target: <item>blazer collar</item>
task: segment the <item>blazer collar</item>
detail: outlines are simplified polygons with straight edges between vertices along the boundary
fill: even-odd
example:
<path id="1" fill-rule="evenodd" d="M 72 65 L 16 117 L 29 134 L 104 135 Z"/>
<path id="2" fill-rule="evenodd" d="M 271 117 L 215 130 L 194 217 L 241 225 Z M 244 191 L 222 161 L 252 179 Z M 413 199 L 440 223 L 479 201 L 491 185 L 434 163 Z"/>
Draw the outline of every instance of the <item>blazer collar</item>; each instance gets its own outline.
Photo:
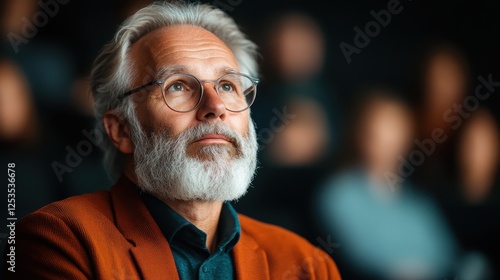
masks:
<path id="1" fill-rule="evenodd" d="M 178 280 L 178 274 L 173 256 L 167 241 L 151 215 L 139 196 L 137 187 L 123 175 L 111 189 L 111 198 L 114 210 L 114 216 L 117 227 L 122 233 L 125 238 L 131 243 L 132 247 L 130 251 L 136 263 L 138 270 L 141 274 L 143 279 L 173 279 Z"/>
<path id="2" fill-rule="evenodd" d="M 270 274 L 268 264 L 267 256 L 265 252 L 258 244 L 244 229 L 244 225 L 242 224 L 241 236 L 239 241 L 233 249 L 233 254 L 236 273 L 236 278 L 239 280 L 270 280 Z"/>

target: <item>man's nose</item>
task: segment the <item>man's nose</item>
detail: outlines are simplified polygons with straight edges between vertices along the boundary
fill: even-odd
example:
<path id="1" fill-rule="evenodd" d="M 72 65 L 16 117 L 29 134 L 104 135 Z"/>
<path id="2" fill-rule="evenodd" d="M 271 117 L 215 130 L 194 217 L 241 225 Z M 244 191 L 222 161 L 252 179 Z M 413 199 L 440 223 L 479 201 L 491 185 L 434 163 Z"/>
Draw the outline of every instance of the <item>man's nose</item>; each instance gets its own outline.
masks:
<path id="1" fill-rule="evenodd" d="M 197 116 L 198 120 L 203 121 L 216 120 L 219 118 L 224 121 L 226 117 L 226 107 L 223 101 L 217 93 L 215 86 L 213 82 L 204 82 L 203 85 L 204 93 L 198 109 Z"/>

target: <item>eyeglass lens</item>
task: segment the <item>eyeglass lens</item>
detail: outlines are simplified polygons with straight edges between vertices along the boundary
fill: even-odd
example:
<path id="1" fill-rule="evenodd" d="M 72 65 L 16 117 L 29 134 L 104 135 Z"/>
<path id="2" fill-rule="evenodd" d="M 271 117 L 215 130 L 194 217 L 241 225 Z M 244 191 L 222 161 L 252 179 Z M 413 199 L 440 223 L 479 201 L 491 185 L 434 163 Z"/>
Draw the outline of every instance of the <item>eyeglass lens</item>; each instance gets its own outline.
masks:
<path id="1" fill-rule="evenodd" d="M 186 74 L 176 74 L 168 77 L 163 84 L 163 92 L 165 101 L 170 108 L 177 111 L 189 111 L 195 108 L 201 100 L 202 96 L 202 85 L 200 81 L 193 76 Z M 231 111 L 241 111 L 247 109 L 253 103 L 255 96 L 255 86 L 253 82 L 250 78 L 243 75 L 235 74 L 226 74 L 213 83 L 218 94 L 224 103 L 227 109 Z"/>

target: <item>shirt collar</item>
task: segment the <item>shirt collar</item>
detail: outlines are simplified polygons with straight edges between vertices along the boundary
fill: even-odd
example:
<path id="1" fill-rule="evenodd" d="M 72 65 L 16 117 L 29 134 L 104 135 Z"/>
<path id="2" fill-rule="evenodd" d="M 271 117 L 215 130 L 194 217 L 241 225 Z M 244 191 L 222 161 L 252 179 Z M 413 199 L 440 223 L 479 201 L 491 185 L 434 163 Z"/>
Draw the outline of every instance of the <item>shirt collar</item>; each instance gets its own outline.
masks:
<path id="1" fill-rule="evenodd" d="M 224 202 L 222 208 L 219 222 L 218 227 L 218 235 L 217 248 L 226 252 L 228 252 L 236 245 L 239 240 L 240 236 L 240 230 L 241 230 L 237 212 L 233 207 L 230 202 Z"/>
<path id="2" fill-rule="evenodd" d="M 181 215 L 175 211 L 165 203 L 152 195 L 145 192 L 141 191 L 141 198 L 149 210 L 153 218 L 169 243 L 173 244 L 177 242 L 184 242 L 189 243 L 197 247 L 205 247 L 206 241 L 206 234 L 195 226 Z M 239 240 L 241 230 L 237 212 L 233 207 L 230 202 L 224 202 L 221 211 L 218 227 L 218 231 L 216 251 L 223 251 L 227 253 L 236 245 Z"/>

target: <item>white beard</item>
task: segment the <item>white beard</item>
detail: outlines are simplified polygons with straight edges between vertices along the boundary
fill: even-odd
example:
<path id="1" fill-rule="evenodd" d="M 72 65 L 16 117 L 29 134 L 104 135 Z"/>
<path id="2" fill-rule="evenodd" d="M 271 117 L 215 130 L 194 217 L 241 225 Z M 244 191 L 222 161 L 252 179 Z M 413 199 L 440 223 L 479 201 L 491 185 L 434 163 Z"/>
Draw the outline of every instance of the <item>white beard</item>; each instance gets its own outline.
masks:
<path id="1" fill-rule="evenodd" d="M 203 123 L 185 130 L 176 137 L 171 136 L 172 132 L 168 128 L 150 133 L 150 137 L 143 131 L 135 115 L 131 123 L 132 140 L 135 146 L 134 154 L 135 164 L 135 171 L 139 186 L 145 191 L 160 199 L 166 199 L 188 201 L 196 200 L 207 201 L 229 201 L 236 200 L 245 194 L 254 176 L 257 165 L 257 153 L 258 147 L 254 125 L 250 119 L 248 129 L 248 136 L 244 137 L 234 131 L 227 125 L 221 122 L 215 124 Z M 221 134 L 228 138 L 234 146 L 219 144 L 207 145 L 196 150 L 196 154 L 192 156 L 187 154 L 187 148 L 189 144 L 207 134 Z"/>

